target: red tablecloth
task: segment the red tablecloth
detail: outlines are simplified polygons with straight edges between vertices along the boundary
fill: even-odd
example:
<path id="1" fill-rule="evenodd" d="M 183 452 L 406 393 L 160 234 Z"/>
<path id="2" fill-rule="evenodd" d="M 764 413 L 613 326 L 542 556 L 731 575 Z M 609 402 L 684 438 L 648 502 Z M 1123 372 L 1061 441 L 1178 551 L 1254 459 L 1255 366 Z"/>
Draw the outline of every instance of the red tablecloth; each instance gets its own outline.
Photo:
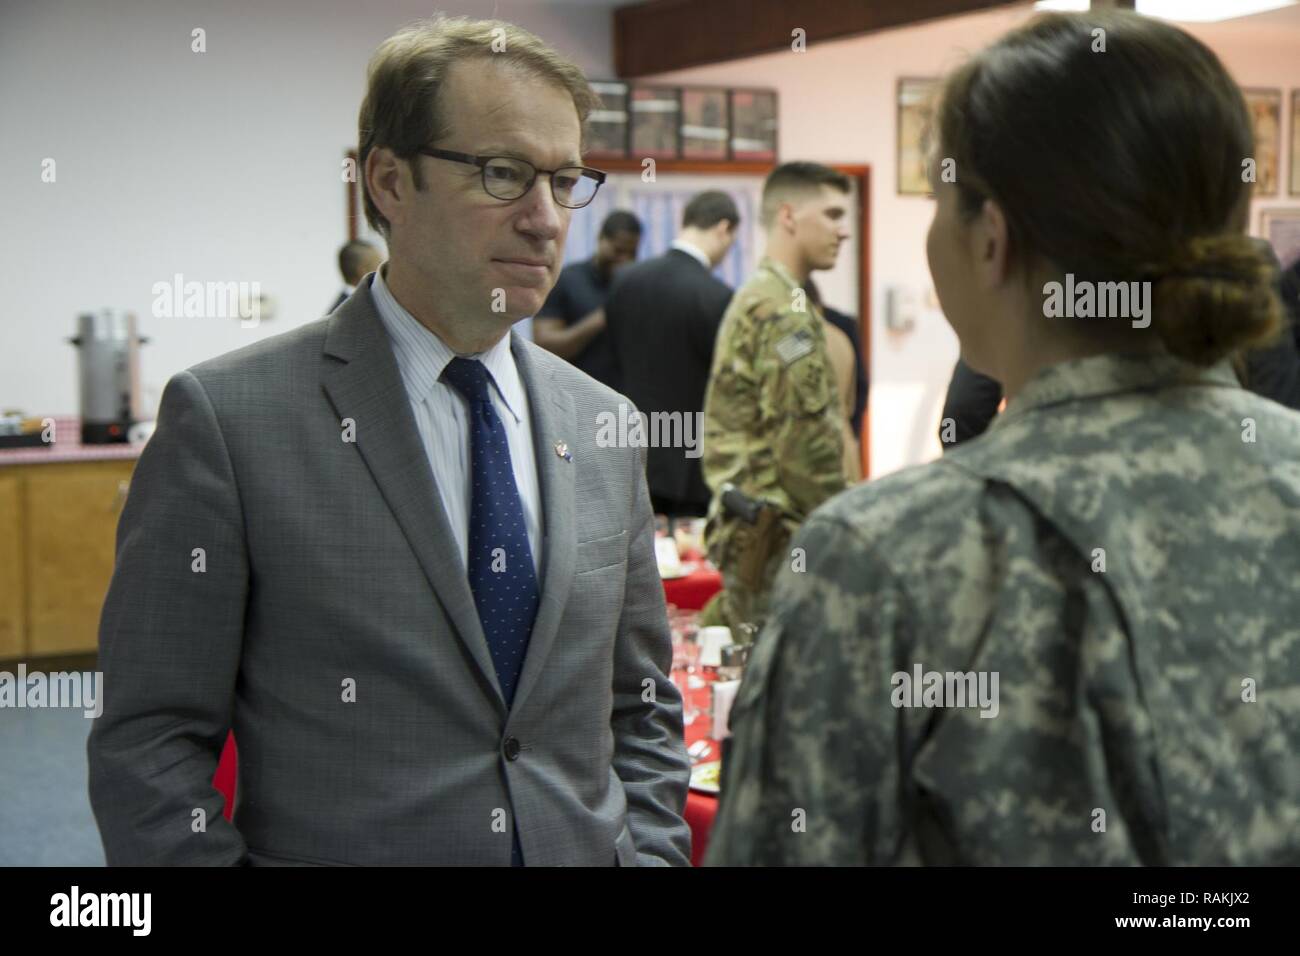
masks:
<path id="1" fill-rule="evenodd" d="M 680 609 L 699 610 L 721 587 L 721 577 L 717 571 L 703 566 L 687 577 L 663 582 L 667 600 Z M 699 866 L 707 849 L 708 837 L 718 806 L 717 797 L 691 790 L 688 796 L 684 816 L 692 832 L 692 864 Z M 225 818 L 231 819 L 237 776 L 237 750 L 232 732 L 228 736 L 212 785 L 225 796 Z M 685 739 L 688 747 L 709 733 L 709 690 L 706 686 L 692 692 L 692 700 L 700 713 L 685 729 Z M 711 760 L 720 758 L 720 745 L 711 740 L 712 752 L 704 760 Z"/>
<path id="2" fill-rule="evenodd" d="M 664 588 L 667 602 L 683 610 L 700 610 L 722 587 L 721 574 L 710 566 L 702 564 L 696 571 L 684 577 L 662 581 Z"/>

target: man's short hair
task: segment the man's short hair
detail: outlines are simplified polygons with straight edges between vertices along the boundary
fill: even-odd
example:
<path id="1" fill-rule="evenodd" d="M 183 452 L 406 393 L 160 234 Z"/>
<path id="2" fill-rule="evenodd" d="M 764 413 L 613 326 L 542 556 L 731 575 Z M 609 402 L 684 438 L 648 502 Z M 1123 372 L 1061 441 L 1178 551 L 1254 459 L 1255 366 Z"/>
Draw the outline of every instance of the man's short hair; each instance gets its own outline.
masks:
<path id="1" fill-rule="evenodd" d="M 777 210 L 783 202 L 793 202 L 816 195 L 824 184 L 847 194 L 850 192 L 850 180 L 846 175 L 821 164 L 798 161 L 780 165 L 770 173 L 765 182 L 763 192 L 760 219 L 763 228 L 770 227 L 775 218 Z"/>
<path id="2" fill-rule="evenodd" d="M 642 235 L 642 225 L 638 217 L 630 211 L 619 210 L 610 213 L 603 221 L 599 234 L 601 238 L 613 238 L 619 235 L 627 234 Z"/>
<path id="3" fill-rule="evenodd" d="M 368 253 L 377 251 L 376 247 L 370 243 L 363 240 L 351 240 L 340 248 L 338 255 L 338 261 L 339 269 L 344 279 L 348 284 L 353 285 L 363 276 L 358 274 Z"/>
<path id="4" fill-rule="evenodd" d="M 740 222 L 740 215 L 735 202 L 728 193 L 717 190 L 709 190 L 700 193 L 693 197 L 686 206 L 683 216 L 683 227 L 691 227 L 708 229 L 725 220 L 729 222 L 732 229 Z"/>
<path id="5" fill-rule="evenodd" d="M 363 171 L 369 153 L 378 147 L 389 147 L 398 157 L 409 160 L 446 133 L 444 106 L 437 96 L 451 64 L 472 59 L 498 60 L 565 89 L 572 96 L 581 127 L 600 102 L 580 68 L 533 34 L 505 21 L 439 17 L 417 21 L 384 41 L 371 58 L 367 72 L 367 91 L 358 116 L 358 168 L 361 175 L 365 213 L 369 223 L 387 239 L 390 225 L 372 201 Z M 412 164 L 412 178 L 417 189 L 424 189 L 418 164 Z"/>

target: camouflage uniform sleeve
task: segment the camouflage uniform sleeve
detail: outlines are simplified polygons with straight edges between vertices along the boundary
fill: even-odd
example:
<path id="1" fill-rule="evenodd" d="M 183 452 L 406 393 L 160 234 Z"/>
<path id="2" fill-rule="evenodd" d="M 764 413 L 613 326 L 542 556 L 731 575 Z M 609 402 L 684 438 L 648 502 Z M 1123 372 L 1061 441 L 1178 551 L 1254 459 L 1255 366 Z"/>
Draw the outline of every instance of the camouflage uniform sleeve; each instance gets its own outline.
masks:
<path id="1" fill-rule="evenodd" d="M 777 486 L 782 490 L 790 508 L 802 517 L 847 486 L 843 461 L 843 431 L 837 417 L 836 386 L 821 319 L 811 308 L 801 311 L 788 308 L 763 325 L 757 357 L 760 391 L 757 399 Z"/>
<path id="2" fill-rule="evenodd" d="M 758 384 L 753 359 L 753 341 L 754 329 L 751 314 L 742 302 L 732 301 L 719 330 L 705 401 L 702 467 L 705 481 L 714 496 L 724 482 L 737 480 L 746 469 L 746 452 L 757 429 L 757 404 Z"/>
<path id="3" fill-rule="evenodd" d="M 907 660 L 915 614 L 887 567 L 872 555 L 857 533 L 837 519 L 817 514 L 806 523 L 793 542 L 806 553 L 807 571 L 795 573 L 787 566 L 778 579 L 771 618 L 759 637 L 730 718 L 734 737 L 726 760 L 720 811 L 711 835 L 707 862 L 711 865 L 831 865 L 886 864 L 897 860 L 906 830 L 900 807 L 903 784 L 899 758 L 902 722 L 891 702 L 891 678 L 898 660 Z"/>

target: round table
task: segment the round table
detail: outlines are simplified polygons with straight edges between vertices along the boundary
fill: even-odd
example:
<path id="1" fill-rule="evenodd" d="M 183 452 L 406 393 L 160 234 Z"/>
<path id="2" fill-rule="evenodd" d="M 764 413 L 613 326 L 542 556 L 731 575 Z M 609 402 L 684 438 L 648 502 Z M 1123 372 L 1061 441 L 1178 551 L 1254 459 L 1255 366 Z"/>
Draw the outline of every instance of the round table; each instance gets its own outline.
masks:
<path id="1" fill-rule="evenodd" d="M 702 560 L 699 554 L 690 554 L 682 558 L 701 560 L 694 572 L 680 578 L 668 579 L 663 582 L 667 602 L 683 610 L 700 610 L 723 587 L 720 573 Z M 718 809 L 718 796 L 690 789 L 683 814 L 692 834 L 691 863 L 696 866 L 701 865 L 707 849 L 709 835 Z M 709 717 L 710 693 L 707 685 L 691 692 L 691 703 L 698 712 L 694 720 L 683 729 L 687 747 L 702 739 L 708 739 L 711 751 L 705 758 L 705 762 L 721 759 L 721 747 L 718 741 L 707 738 L 711 730 Z"/>
<path id="2" fill-rule="evenodd" d="M 701 866 L 707 850 L 709 835 L 718 810 L 719 799 L 717 795 L 690 789 L 688 794 L 683 816 L 691 830 L 692 838 L 691 863 L 695 866 Z M 705 686 L 691 691 L 691 701 L 698 712 L 694 720 L 684 728 L 685 743 L 688 747 L 702 739 L 707 740 L 711 749 L 702 762 L 710 762 L 721 758 L 721 743 L 709 737 L 711 730 L 709 681 L 707 677 Z"/>

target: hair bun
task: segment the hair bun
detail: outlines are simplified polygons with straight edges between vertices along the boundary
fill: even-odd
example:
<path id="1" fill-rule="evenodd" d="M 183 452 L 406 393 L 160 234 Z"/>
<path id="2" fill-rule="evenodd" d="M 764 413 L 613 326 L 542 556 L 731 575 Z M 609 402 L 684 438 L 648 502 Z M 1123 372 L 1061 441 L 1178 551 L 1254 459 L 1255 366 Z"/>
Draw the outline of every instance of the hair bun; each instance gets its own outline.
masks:
<path id="1" fill-rule="evenodd" d="M 1153 327 L 1170 353 L 1206 367 L 1239 350 L 1267 344 L 1282 327 L 1283 311 L 1277 292 L 1278 264 L 1267 243 L 1236 233 L 1194 238 L 1172 257 L 1141 269 L 1142 277 L 1152 281 Z"/>

